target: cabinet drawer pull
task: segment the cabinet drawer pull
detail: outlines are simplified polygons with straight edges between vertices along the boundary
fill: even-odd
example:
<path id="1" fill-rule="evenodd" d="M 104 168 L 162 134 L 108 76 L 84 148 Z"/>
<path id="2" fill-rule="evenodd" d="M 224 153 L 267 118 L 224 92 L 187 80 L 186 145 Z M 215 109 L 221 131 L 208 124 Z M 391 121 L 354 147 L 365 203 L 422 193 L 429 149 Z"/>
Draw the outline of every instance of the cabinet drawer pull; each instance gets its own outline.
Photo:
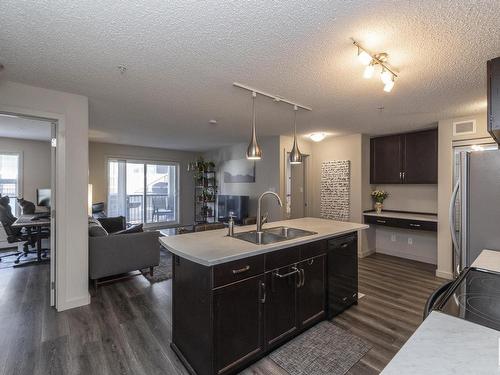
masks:
<path id="1" fill-rule="evenodd" d="M 340 247 L 344 249 L 348 247 L 349 245 L 349 243 L 342 243 Z"/>
<path id="2" fill-rule="evenodd" d="M 305 273 L 304 269 L 299 270 L 301 271 L 301 283 L 300 287 L 303 287 L 305 284 L 306 279 L 305 277 Z"/>
<path id="3" fill-rule="evenodd" d="M 344 302 L 346 302 L 348 299 L 348 297 L 343 297 L 342 300 Z"/>
<path id="4" fill-rule="evenodd" d="M 379 223 L 385 224 L 387 222 L 384 220 L 378 220 L 377 218 L 376 222 Z"/>
<path id="5" fill-rule="evenodd" d="M 413 227 L 419 227 L 422 225 L 418 224 L 410 223 L 409 225 Z"/>
<path id="6" fill-rule="evenodd" d="M 249 271 L 250 269 L 250 265 L 248 265 L 240 269 L 238 269 L 232 270 L 232 273 L 236 275 L 237 274 L 243 273 Z"/>
<path id="7" fill-rule="evenodd" d="M 285 274 L 279 274 L 279 272 L 278 271 L 274 271 L 273 274 L 273 276 L 280 278 L 285 278 L 293 275 L 300 272 L 296 267 L 293 267 L 291 272 L 289 272 Z"/>

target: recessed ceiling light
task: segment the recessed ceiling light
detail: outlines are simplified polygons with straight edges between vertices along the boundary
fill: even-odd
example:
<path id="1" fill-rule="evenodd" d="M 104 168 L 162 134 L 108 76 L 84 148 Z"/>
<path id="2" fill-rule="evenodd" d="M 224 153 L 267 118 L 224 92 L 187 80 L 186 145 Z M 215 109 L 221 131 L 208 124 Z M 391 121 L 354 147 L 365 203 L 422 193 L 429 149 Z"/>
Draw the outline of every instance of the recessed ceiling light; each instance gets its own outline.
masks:
<path id="1" fill-rule="evenodd" d="M 312 141 L 316 142 L 320 142 L 325 139 L 326 135 L 326 133 L 322 132 L 317 132 L 309 135 L 309 137 Z"/>
<path id="2" fill-rule="evenodd" d="M 210 121 L 209 119 L 209 124 L 213 125 L 217 125 L 217 120 L 213 119 L 211 119 Z"/>

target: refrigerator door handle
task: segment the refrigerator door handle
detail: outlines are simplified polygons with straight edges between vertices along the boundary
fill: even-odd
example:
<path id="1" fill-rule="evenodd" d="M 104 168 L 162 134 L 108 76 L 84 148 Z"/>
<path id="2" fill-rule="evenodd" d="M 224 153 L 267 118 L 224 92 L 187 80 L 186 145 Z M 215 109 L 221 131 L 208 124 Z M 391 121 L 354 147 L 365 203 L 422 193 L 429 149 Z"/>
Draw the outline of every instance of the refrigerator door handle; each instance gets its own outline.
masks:
<path id="1" fill-rule="evenodd" d="M 456 259 L 458 260 L 456 268 L 457 275 L 460 271 L 460 264 L 461 256 L 455 231 L 455 207 L 457 195 L 460 187 L 460 180 L 458 180 L 455 185 L 452 194 L 449 207 L 449 221 L 450 231 L 452 239 L 454 252 Z"/>

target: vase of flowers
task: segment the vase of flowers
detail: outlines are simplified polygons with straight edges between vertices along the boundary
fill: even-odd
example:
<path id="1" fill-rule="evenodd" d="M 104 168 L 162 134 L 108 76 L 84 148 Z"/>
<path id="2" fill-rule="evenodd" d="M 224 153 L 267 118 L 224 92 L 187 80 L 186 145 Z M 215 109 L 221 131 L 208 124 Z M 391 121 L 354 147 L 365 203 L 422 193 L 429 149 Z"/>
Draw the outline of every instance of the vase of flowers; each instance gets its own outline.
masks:
<path id="1" fill-rule="evenodd" d="M 380 214 L 383 208 L 383 204 L 384 200 L 390 195 L 388 193 L 382 190 L 375 190 L 371 192 L 371 196 L 375 203 L 374 202 L 374 207 L 376 211 L 377 214 Z"/>

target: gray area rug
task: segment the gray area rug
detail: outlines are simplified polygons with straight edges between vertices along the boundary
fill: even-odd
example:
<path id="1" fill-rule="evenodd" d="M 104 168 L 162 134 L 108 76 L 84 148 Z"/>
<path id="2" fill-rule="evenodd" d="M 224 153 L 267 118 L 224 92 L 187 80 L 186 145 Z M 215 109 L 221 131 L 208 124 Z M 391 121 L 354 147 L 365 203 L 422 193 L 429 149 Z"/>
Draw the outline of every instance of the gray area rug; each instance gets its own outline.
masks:
<path id="1" fill-rule="evenodd" d="M 160 247 L 160 262 L 158 266 L 154 268 L 154 273 L 152 278 L 149 273 L 149 269 L 142 270 L 144 276 L 152 283 L 163 281 L 172 278 L 172 255 L 169 251 L 162 247 Z"/>
<path id="2" fill-rule="evenodd" d="M 290 374 L 293 375 L 343 375 L 367 353 L 372 348 L 367 343 L 347 331 L 340 328 L 327 321 L 323 321 L 276 350 L 269 355 L 269 358 Z"/>

